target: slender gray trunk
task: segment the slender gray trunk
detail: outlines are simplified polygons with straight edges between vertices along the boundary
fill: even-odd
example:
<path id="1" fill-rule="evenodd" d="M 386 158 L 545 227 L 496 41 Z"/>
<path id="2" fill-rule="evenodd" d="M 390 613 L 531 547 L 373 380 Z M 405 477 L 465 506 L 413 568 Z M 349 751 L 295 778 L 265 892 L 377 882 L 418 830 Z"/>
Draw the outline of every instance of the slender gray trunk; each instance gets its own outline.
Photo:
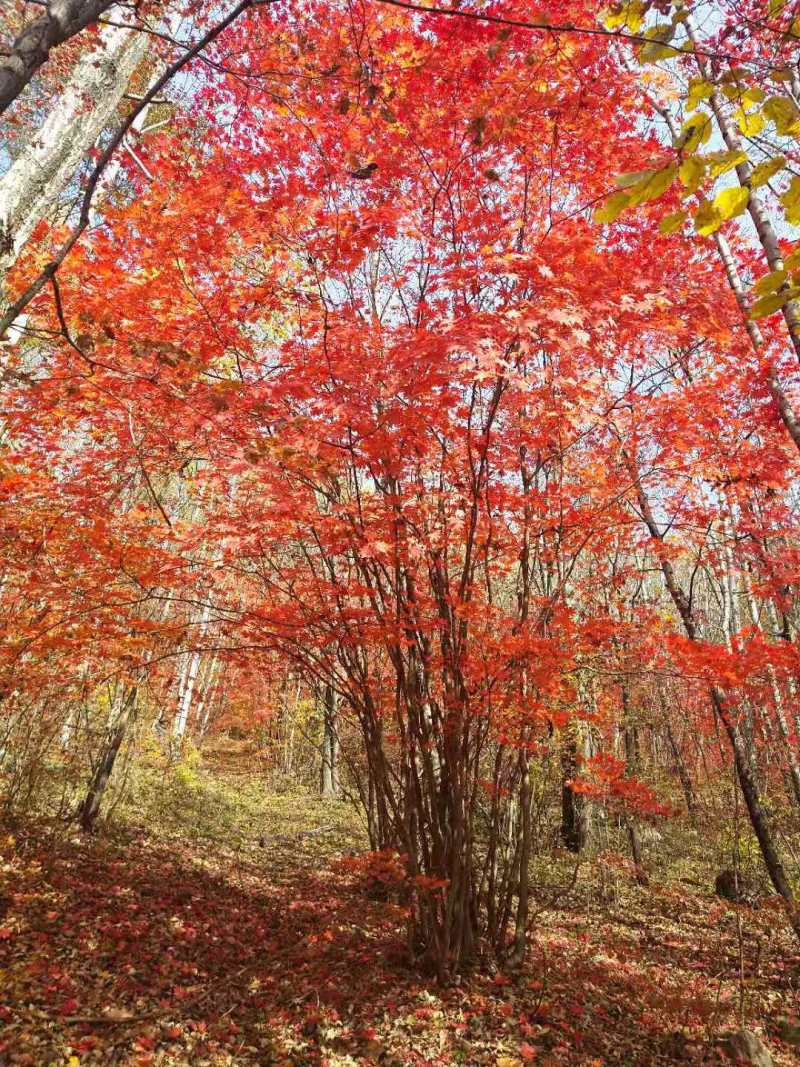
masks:
<path id="1" fill-rule="evenodd" d="M 676 771 L 684 794 L 688 815 L 693 816 L 696 810 L 696 801 L 692 781 L 680 748 L 675 737 L 668 719 L 668 712 L 664 703 L 665 719 L 665 732 L 671 749 Z"/>
<path id="2" fill-rule="evenodd" d="M 338 754 L 339 745 L 337 716 L 338 708 L 337 694 L 331 685 L 325 685 L 323 695 L 323 729 L 321 779 L 321 794 L 324 799 L 336 799 L 339 794 L 339 777 Z"/>
<path id="3" fill-rule="evenodd" d="M 79 808 L 77 814 L 81 827 L 87 833 L 93 831 L 100 812 L 101 806 L 119 751 L 128 729 L 135 716 L 137 686 L 123 689 L 119 709 L 109 726 L 105 745 L 100 758 L 94 770 L 86 796 Z"/>
<path id="4" fill-rule="evenodd" d="M 630 697 L 627 684 L 622 682 L 622 693 L 623 732 L 626 762 L 626 773 L 632 776 L 638 775 L 640 768 L 640 753 L 637 728 L 632 719 L 630 704 Z M 631 853 L 636 871 L 637 880 L 643 883 L 647 880 L 643 864 L 643 857 L 636 819 L 632 814 L 626 813 L 625 822 L 631 848 Z"/>
<path id="5" fill-rule="evenodd" d="M 737 775 L 755 836 L 758 842 L 767 871 L 776 891 L 786 901 L 791 925 L 800 937 L 800 917 L 797 912 L 792 888 L 779 855 L 767 812 L 763 804 L 748 754 L 746 743 L 727 703 L 726 696 L 719 686 L 713 684 L 709 686 L 710 700 L 718 721 L 722 724 L 731 746 Z M 687 636 L 693 642 L 699 640 L 699 632 L 689 600 L 679 583 L 670 559 L 659 551 L 658 558 L 667 590 L 680 617 Z M 660 544 L 663 538 L 634 463 L 623 449 L 623 455 L 635 485 L 641 516 L 652 538 Z"/>
<path id="6" fill-rule="evenodd" d="M 790 731 L 784 704 L 783 695 L 775 669 L 769 662 L 766 667 L 766 671 L 772 694 L 775 711 L 775 715 L 782 744 L 782 748 L 788 770 L 793 795 L 796 803 L 800 806 L 800 764 Z M 757 629 L 762 630 L 761 622 L 749 576 L 745 571 L 743 577 L 743 585 L 748 602 L 751 618 Z"/>

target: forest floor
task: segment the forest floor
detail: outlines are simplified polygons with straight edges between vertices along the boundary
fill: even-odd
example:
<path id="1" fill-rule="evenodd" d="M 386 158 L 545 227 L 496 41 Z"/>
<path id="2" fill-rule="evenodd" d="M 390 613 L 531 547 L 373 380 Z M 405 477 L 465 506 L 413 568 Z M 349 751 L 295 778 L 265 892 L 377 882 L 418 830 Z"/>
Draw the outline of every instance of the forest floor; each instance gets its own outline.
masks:
<path id="1" fill-rule="evenodd" d="M 742 1022 L 762 1036 L 778 1066 L 800 1062 L 799 1050 L 780 1040 L 781 1029 L 798 1013 L 799 953 L 770 907 L 736 912 L 689 877 L 639 886 L 623 857 L 608 852 L 570 877 L 564 860 L 554 861 L 554 874 L 533 924 L 530 960 L 521 974 L 474 977 L 446 990 L 424 980 L 404 964 L 401 909 L 370 898 L 359 875 L 341 856 L 366 846 L 349 807 L 292 794 L 264 796 L 259 784 L 222 787 L 205 773 L 194 772 L 160 797 L 165 821 L 145 832 L 129 804 L 101 837 L 55 836 L 44 822 L 0 830 L 0 1064 L 46 1065 L 286 1065 L 417 1067 L 425 1065 L 650 1065 L 724 1062 L 717 1042 Z"/>

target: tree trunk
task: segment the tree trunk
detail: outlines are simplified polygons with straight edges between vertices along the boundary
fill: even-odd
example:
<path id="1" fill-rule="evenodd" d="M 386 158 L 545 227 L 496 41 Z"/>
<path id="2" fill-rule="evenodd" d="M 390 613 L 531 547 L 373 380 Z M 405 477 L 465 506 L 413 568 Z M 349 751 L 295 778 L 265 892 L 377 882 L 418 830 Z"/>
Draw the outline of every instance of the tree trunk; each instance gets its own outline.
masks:
<path id="1" fill-rule="evenodd" d="M 778 853 L 766 811 L 763 806 L 744 740 L 727 707 L 724 694 L 717 685 L 709 685 L 709 693 L 713 708 L 727 735 L 733 752 L 736 771 L 753 830 L 760 847 L 765 866 L 775 889 L 787 904 L 791 926 L 800 937 L 800 916 L 797 911 L 792 890 Z M 658 558 L 667 590 L 681 619 L 688 638 L 694 642 L 698 640 L 698 630 L 690 603 L 678 581 L 669 558 L 659 551 Z M 636 490 L 641 516 L 652 538 L 660 543 L 663 538 L 634 463 L 623 448 L 623 457 L 627 465 Z"/>
<path id="2" fill-rule="evenodd" d="M 587 806 L 585 797 L 573 789 L 572 782 L 578 772 L 578 745 L 576 736 L 572 736 L 562 744 L 561 754 L 562 776 L 562 809 L 561 836 L 566 848 L 575 853 L 581 852 L 588 842 L 589 831 Z"/>
<path id="3" fill-rule="evenodd" d="M 50 0 L 41 16 L 25 26 L 14 40 L 8 53 L 0 58 L 0 114 L 5 111 L 30 82 L 36 73 L 48 58 L 51 49 L 73 37 L 92 23 L 113 4 L 114 0 Z"/>
<path id="4" fill-rule="evenodd" d="M 725 704 L 723 695 L 717 687 L 711 687 L 712 702 L 728 736 L 733 750 L 737 775 L 753 829 L 761 850 L 769 876 L 777 893 L 789 904 L 791 924 L 800 937 L 800 919 L 795 909 L 792 889 L 776 848 L 766 812 L 761 801 L 744 742 L 738 729 L 731 719 Z"/>
<path id="5" fill-rule="evenodd" d="M 665 731 L 672 752 L 676 770 L 684 794 L 688 815 L 693 816 L 696 811 L 696 802 L 693 785 L 684 759 L 679 746 L 670 725 L 669 721 L 665 719 Z M 665 706 L 665 718 L 668 713 Z"/>
<path id="6" fill-rule="evenodd" d="M 510 965 L 519 966 L 524 960 L 527 944 L 527 932 L 529 916 L 530 881 L 530 865 L 532 842 L 531 809 L 532 797 L 529 757 L 524 751 L 520 754 L 522 778 L 520 792 L 521 831 L 519 839 L 520 855 L 517 891 L 518 902 L 515 923 L 514 947 L 507 961 Z"/>
<path id="7" fill-rule="evenodd" d="M 622 688 L 623 730 L 626 764 L 626 773 L 635 777 L 640 772 L 640 754 L 637 729 L 631 715 L 630 700 L 627 684 L 623 681 Z M 633 815 L 626 813 L 625 819 L 637 880 L 643 884 L 647 882 L 647 878 L 643 865 L 643 857 L 636 820 Z"/>
<path id="8" fill-rule="evenodd" d="M 197 733 L 199 740 L 204 737 L 208 726 L 218 674 L 218 663 L 217 656 L 213 655 L 209 660 L 200 683 L 196 713 L 197 723 Z"/>
<path id="9" fill-rule="evenodd" d="M 186 730 L 202 655 L 199 650 L 188 654 L 181 677 L 178 698 L 178 708 L 173 725 L 173 738 L 179 745 L 182 740 Z M 205 604 L 199 625 L 199 635 L 201 639 L 205 634 L 210 614 L 210 605 Z"/>
<path id="10" fill-rule="evenodd" d="M 147 53 L 147 40 L 145 35 L 118 28 L 106 28 L 100 38 L 101 46 L 86 53 L 78 60 L 64 88 L 49 108 L 43 124 L 0 180 L 0 224 L 3 240 L 0 244 L 0 281 L 8 270 L 40 221 L 52 211 L 60 195 L 74 177 L 87 153 L 95 144 L 117 109 L 134 71 Z"/>
<path id="11" fill-rule="evenodd" d="M 337 728 L 337 695 L 331 685 L 325 685 L 323 699 L 323 727 L 322 750 L 321 783 L 321 794 L 324 799 L 336 799 L 339 795 L 339 778 L 338 755 L 339 744 Z"/>
<path id="12" fill-rule="evenodd" d="M 122 743 L 128 728 L 135 715 L 137 687 L 123 688 L 120 708 L 110 725 L 105 746 L 100 759 L 96 766 L 85 798 L 78 810 L 77 816 L 84 832 L 91 833 L 94 829 L 106 789 L 112 773 Z"/>
<path id="13" fill-rule="evenodd" d="M 784 705 L 783 696 L 776 671 L 772 664 L 767 663 L 766 671 L 772 693 L 776 719 L 782 743 L 782 750 L 788 770 L 793 797 L 796 804 L 800 806 L 800 767 L 795 746 L 797 740 L 792 737 Z M 742 581 L 750 613 L 753 624 L 763 633 L 763 630 L 751 581 L 748 572 L 743 570 Z"/>

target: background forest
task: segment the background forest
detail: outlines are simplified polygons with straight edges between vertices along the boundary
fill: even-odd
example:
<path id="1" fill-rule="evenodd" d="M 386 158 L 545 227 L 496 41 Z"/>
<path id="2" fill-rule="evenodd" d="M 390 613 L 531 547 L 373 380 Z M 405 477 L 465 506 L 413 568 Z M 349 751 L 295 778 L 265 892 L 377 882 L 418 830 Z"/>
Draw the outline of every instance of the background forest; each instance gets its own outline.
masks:
<path id="1" fill-rule="evenodd" d="M 797 1062 L 800 945 L 800 553 L 797 464 L 800 447 L 800 3 L 796 0 L 624 0 L 611 4 L 493 0 L 439 7 L 396 0 L 142 0 L 4 0 L 0 60 L 0 794 L 4 832 L 0 873 L 0 1061 L 21 1064 L 433 1064 Z"/>

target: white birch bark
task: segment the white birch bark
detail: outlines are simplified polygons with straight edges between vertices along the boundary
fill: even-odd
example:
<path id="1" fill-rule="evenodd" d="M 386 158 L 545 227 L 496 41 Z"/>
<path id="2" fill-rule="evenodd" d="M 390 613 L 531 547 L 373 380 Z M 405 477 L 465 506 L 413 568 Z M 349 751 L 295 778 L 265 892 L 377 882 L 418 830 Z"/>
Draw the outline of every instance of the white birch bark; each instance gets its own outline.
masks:
<path id="1" fill-rule="evenodd" d="M 185 669 L 182 673 L 182 683 L 179 693 L 178 707 L 173 726 L 173 737 L 180 741 L 184 736 L 192 704 L 192 700 L 201 660 L 202 653 L 198 651 L 191 652 L 185 664 Z M 203 609 L 199 624 L 199 633 L 201 637 L 205 634 L 210 616 L 210 605 L 206 604 Z"/>
<path id="2" fill-rule="evenodd" d="M 201 681 L 197 706 L 197 714 L 198 734 L 200 738 L 204 736 L 208 723 L 218 671 L 218 657 L 215 653 L 210 659 Z"/>
<path id="3" fill-rule="evenodd" d="M 111 0 L 52 0 L 40 6 L 45 10 L 40 17 L 26 23 L 10 45 L 0 57 L 0 112 L 4 111 L 28 85 L 39 69 L 47 60 L 52 49 L 82 31 L 112 5 Z"/>
<path id="4" fill-rule="evenodd" d="M 0 180 L 0 280 L 3 278 L 40 221 L 52 211 L 82 162 L 111 120 L 128 86 L 131 76 L 146 54 L 148 37 L 125 28 L 109 27 L 100 34 L 101 46 L 86 53 L 81 57 L 38 132 Z"/>

